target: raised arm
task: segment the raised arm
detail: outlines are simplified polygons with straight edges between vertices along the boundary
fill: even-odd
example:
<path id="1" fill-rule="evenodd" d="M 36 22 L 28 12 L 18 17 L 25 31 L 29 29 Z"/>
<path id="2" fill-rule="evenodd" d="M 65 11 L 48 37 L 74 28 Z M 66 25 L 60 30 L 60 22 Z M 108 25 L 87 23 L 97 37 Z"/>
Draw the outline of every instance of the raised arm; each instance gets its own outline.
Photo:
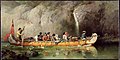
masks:
<path id="1" fill-rule="evenodd" d="M 23 29 L 23 31 L 25 27 L 24 25 Z"/>

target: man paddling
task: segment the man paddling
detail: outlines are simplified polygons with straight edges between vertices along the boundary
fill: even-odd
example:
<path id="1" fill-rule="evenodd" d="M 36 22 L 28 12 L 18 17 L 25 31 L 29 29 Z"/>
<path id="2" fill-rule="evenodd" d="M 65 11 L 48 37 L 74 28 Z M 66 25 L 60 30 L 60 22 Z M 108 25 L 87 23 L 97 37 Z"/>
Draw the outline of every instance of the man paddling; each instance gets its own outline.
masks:
<path id="1" fill-rule="evenodd" d="M 21 33 L 24 31 L 25 25 L 22 30 L 20 27 L 17 32 L 17 38 L 20 40 L 22 40 L 22 37 L 20 37 L 24 34 Z"/>

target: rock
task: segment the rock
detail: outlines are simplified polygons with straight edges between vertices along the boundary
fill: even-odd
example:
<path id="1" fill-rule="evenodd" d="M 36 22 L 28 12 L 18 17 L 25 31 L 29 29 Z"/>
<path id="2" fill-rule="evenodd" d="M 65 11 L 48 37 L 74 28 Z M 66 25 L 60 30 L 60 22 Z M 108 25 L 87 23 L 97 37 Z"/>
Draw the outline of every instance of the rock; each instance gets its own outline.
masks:
<path id="1" fill-rule="evenodd" d="M 118 20 L 118 10 L 117 1 L 115 2 L 116 1 L 112 2 L 107 2 L 99 1 L 101 2 L 97 1 L 99 2 L 95 1 L 97 2 L 92 2 L 88 3 L 88 2 L 82 4 L 75 8 L 74 13 L 76 13 L 77 18 L 79 22 L 79 30 L 80 34 L 83 30 L 87 31 L 87 35 L 90 36 L 91 36 L 91 33 L 95 32 L 99 35 L 103 36 L 105 33 L 109 33 L 109 35 L 113 35 L 112 34 L 115 36 L 119 36 L 117 35 L 118 33 L 118 22 L 117 24 Z M 114 30 L 113 26 L 116 27 Z M 116 22 L 111 22 L 114 21 Z"/>
<path id="2" fill-rule="evenodd" d="M 26 56 L 22 54 L 18 54 L 16 58 L 14 59 L 17 60 L 15 59 L 20 60 L 29 60 L 29 57 L 26 57 Z"/>
<path id="3" fill-rule="evenodd" d="M 2 59 L 3 59 L 7 60 L 5 59 L 10 60 L 8 59 L 17 60 L 29 60 L 29 57 L 25 56 L 27 55 L 22 54 L 18 54 L 12 51 L 13 50 L 6 50 L 8 49 L 2 51 Z"/>
<path id="4" fill-rule="evenodd" d="M 87 32 L 87 36 L 91 36 L 92 33 L 95 32 L 99 35 L 103 36 L 106 32 L 107 33 L 110 35 L 118 36 L 118 16 L 118 1 L 96 1 L 92 2 L 86 1 L 53 1 L 45 2 L 47 1 L 31 2 L 11 2 L 2 1 L 1 4 L 1 11 L 2 29 L 2 37 L 6 35 L 6 34 L 10 32 L 10 26 L 13 18 L 15 26 L 15 34 L 16 36 L 16 32 L 19 27 L 23 28 L 23 26 L 25 26 L 24 35 L 24 37 L 33 36 L 34 36 L 40 32 L 51 32 L 51 34 L 56 33 L 60 35 L 62 37 L 63 32 L 67 31 L 70 35 L 77 36 L 77 31 L 76 33 L 77 30 L 79 34 L 78 35 L 80 35 L 83 30 L 86 30 Z M 75 19 L 73 13 L 76 13 L 77 20 L 75 21 Z M 76 23 L 80 24 L 79 25 L 78 27 L 79 29 L 78 31 L 76 28 Z M 78 19 L 78 22 L 75 22 L 77 21 Z M 114 28 L 115 27 L 117 28 Z"/>
<path id="5" fill-rule="evenodd" d="M 32 54 L 32 57 L 34 57 L 38 56 L 38 52 L 34 51 L 30 54 Z"/>

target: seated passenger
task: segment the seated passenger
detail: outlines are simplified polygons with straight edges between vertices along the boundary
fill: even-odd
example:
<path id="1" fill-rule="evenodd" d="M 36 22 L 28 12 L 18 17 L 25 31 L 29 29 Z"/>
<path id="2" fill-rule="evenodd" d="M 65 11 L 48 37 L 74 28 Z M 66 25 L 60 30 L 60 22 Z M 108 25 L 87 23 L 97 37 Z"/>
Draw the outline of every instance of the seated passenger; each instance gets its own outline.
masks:
<path id="1" fill-rule="evenodd" d="M 67 43 L 68 39 L 68 32 L 64 32 L 63 34 L 63 38 Z"/>
<path id="2" fill-rule="evenodd" d="M 83 31 L 82 36 L 81 35 L 82 40 L 85 40 L 86 38 L 86 34 L 85 36 L 86 32 L 87 31 Z"/>
<path id="3" fill-rule="evenodd" d="M 42 41 L 42 38 L 43 36 L 41 31 L 39 34 L 38 40 L 41 41 Z"/>
<path id="4" fill-rule="evenodd" d="M 34 37 L 36 42 L 38 41 L 38 37 L 41 35 L 37 35 Z"/>
<path id="5" fill-rule="evenodd" d="M 60 41 L 60 39 L 57 34 L 53 34 L 51 38 L 51 42 L 55 42 L 53 43 L 58 44 Z"/>
<path id="6" fill-rule="evenodd" d="M 68 37 L 70 42 L 71 41 L 72 41 L 72 35 Z"/>
<path id="7" fill-rule="evenodd" d="M 46 40 L 51 40 L 50 32 L 48 32 L 47 35 L 48 39 Z"/>
<path id="8" fill-rule="evenodd" d="M 80 41 L 80 37 L 77 37 L 78 41 Z"/>
<path id="9" fill-rule="evenodd" d="M 60 39 L 58 35 L 59 34 L 55 34 L 56 39 L 59 40 L 60 40 Z"/>
<path id="10" fill-rule="evenodd" d="M 48 37 L 46 33 L 45 33 L 43 37 L 42 38 L 42 39 L 44 42 L 48 40 Z"/>
<path id="11" fill-rule="evenodd" d="M 51 42 L 55 42 L 57 40 L 55 36 L 55 34 L 53 34 L 51 38 Z"/>

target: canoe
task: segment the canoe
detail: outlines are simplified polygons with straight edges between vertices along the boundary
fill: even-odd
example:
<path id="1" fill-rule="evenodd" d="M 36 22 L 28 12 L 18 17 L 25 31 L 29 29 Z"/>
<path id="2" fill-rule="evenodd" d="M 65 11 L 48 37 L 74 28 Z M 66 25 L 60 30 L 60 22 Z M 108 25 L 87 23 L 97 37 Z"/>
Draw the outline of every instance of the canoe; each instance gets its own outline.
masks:
<path id="1" fill-rule="evenodd" d="M 26 42 L 20 43 L 20 45 L 27 46 L 76 46 L 80 45 L 93 44 L 97 41 L 97 34 L 95 32 L 93 35 L 92 33 L 92 38 L 88 40 L 84 41 L 86 40 L 83 40 L 72 42 L 73 41 L 69 42 L 61 42 L 57 44 L 53 43 L 55 42 L 48 41 L 44 42 L 42 41 L 34 42 L 36 41 L 30 42 Z M 9 40 L 14 40 L 12 36 L 10 36 Z"/>

